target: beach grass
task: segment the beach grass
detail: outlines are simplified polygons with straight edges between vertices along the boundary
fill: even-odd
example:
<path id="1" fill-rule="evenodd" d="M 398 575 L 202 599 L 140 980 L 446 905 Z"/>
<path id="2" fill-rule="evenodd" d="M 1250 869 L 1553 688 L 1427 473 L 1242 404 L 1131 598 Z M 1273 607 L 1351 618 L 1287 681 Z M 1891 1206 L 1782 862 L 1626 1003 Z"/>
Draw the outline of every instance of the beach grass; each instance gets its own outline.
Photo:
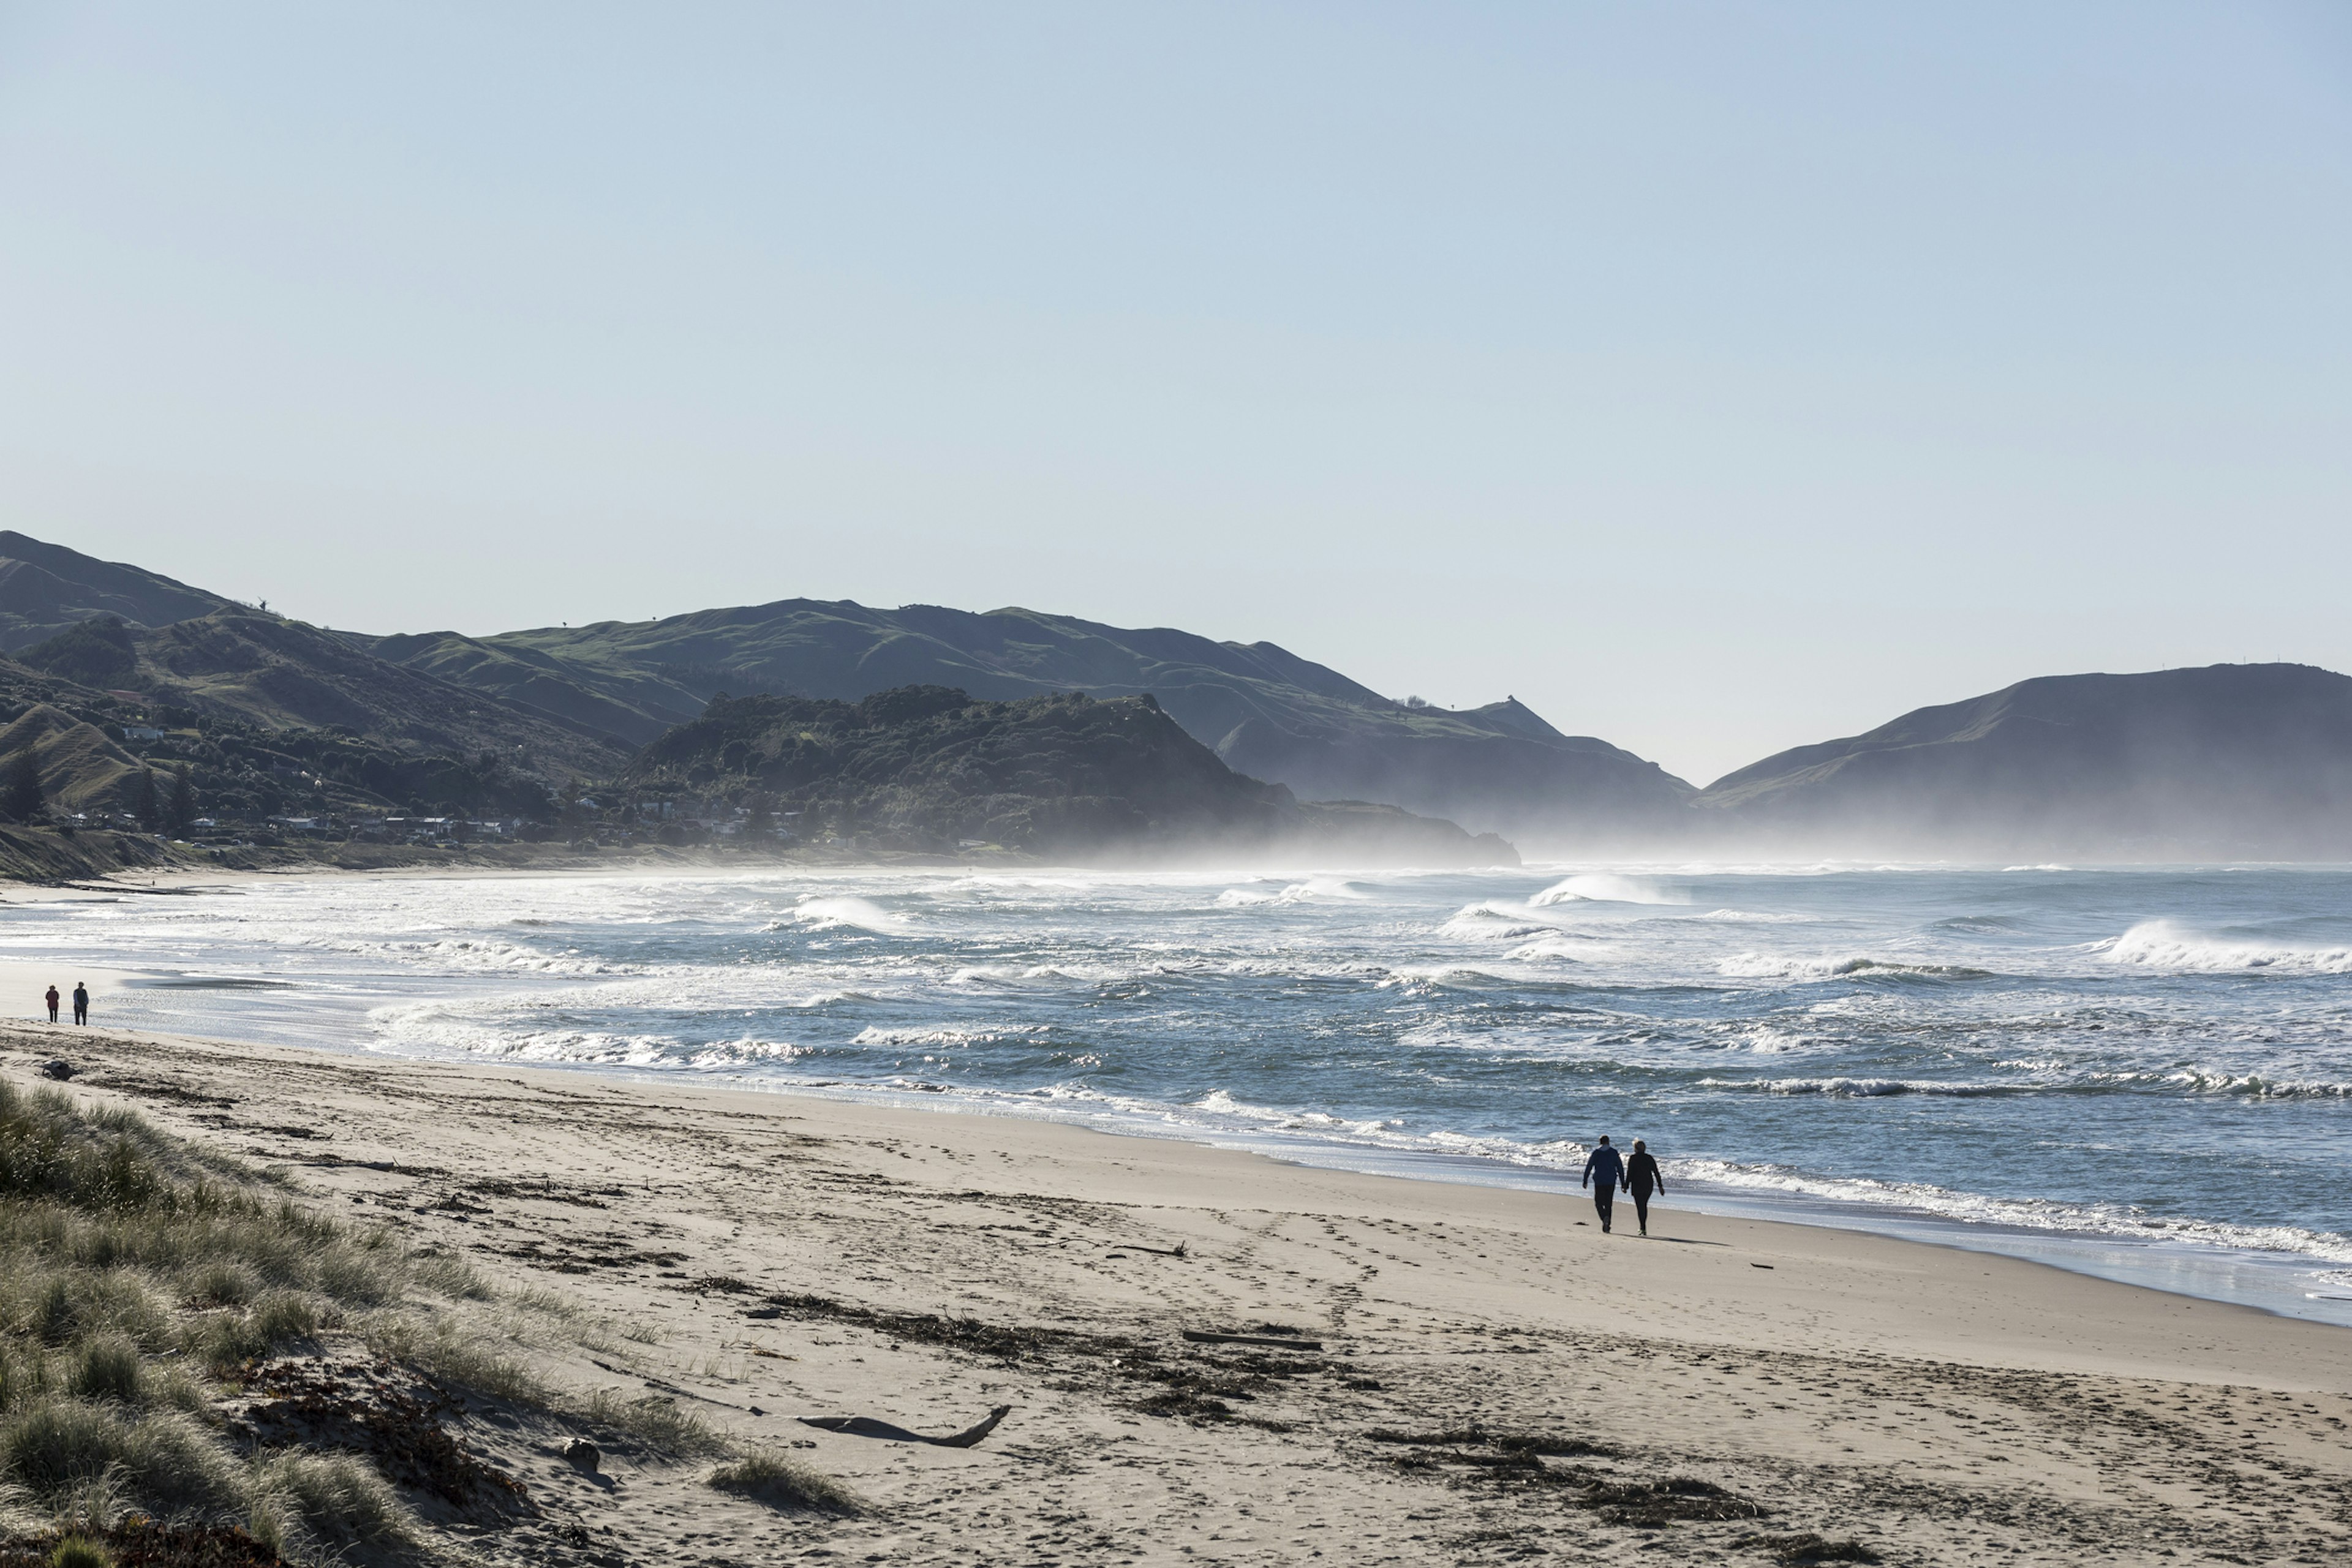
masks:
<path id="1" fill-rule="evenodd" d="M 273 1189 L 267 1179 L 192 1148 L 127 1111 L 82 1109 L 58 1089 L 24 1090 L 0 1079 L 0 1485 L 9 1504 L 0 1534 L 87 1528 L 91 1537 L 60 1536 L 56 1553 L 106 1554 L 99 1535 L 134 1515 L 239 1524 L 293 1561 L 382 1556 L 417 1539 L 415 1520 L 373 1469 L 348 1455 L 239 1455 L 223 1436 L 214 1402 L 267 1358 L 306 1347 L 362 1313 L 480 1293 L 469 1272 L 410 1254 L 389 1232 L 352 1228 Z"/>
<path id="2" fill-rule="evenodd" d="M 731 1442 L 674 1401 L 633 1391 L 565 1389 L 541 1376 L 534 1359 L 595 1331 L 574 1300 L 540 1286 L 503 1302 L 465 1259 L 439 1248 L 411 1247 L 388 1229 L 353 1226 L 296 1199 L 262 1173 L 204 1152 L 125 1110 L 83 1108 L 57 1089 L 22 1089 L 0 1079 L 0 1545 L 84 1534 L 93 1552 L 129 1518 L 208 1521 L 241 1530 L 293 1563 L 389 1563 L 435 1555 L 415 1517 L 366 1459 L 341 1452 L 238 1451 L 225 1438 L 219 1405 L 278 1358 L 336 1346 L 407 1368 L 440 1387 L 632 1435 L 656 1452 L 679 1458 L 728 1457 Z M 828 1479 L 789 1464 L 765 1485 L 782 1503 L 842 1511 L 854 1499 Z"/>
<path id="3" fill-rule="evenodd" d="M 854 1516 L 866 1511 L 866 1502 L 845 1485 L 773 1450 L 760 1449 L 715 1469 L 708 1479 L 711 1488 L 789 1511 L 822 1512 Z"/>

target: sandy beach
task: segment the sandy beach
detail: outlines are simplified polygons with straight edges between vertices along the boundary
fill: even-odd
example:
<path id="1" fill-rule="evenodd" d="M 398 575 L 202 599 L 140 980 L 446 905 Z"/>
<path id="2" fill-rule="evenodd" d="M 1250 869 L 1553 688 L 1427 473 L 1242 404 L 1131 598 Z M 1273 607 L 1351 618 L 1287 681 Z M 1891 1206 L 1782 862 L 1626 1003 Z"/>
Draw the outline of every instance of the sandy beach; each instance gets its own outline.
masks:
<path id="1" fill-rule="evenodd" d="M 787 1447 L 871 1503 L 862 1517 L 782 1514 L 709 1489 L 709 1463 L 612 1447 L 597 1478 L 566 1465 L 557 1425 L 477 1410 L 462 1436 L 530 1489 L 536 1518 L 464 1534 L 461 1550 L 494 1562 L 756 1563 L 809 1558 L 900 1562 L 1442 1563 L 1601 1560 L 1649 1549 L 1669 1562 L 2337 1563 L 2352 1547 L 2352 1333 L 1989 1257 L 1858 1234 L 1657 1210 L 1651 1239 L 1598 1230 L 1588 1205 L 1536 1194 L 1304 1169 L 1243 1153 L 1015 1120 L 114 1033 L 13 1027 L 0 1037 L 0 1067 L 22 1086 L 62 1055 L 79 1100 L 132 1107 L 170 1131 L 284 1175 L 322 1208 L 463 1254 L 508 1301 L 562 1302 L 576 1332 L 509 1332 L 553 1384 L 675 1400 L 737 1443 Z M 928 1436 L 957 1432 L 1009 1405 L 1003 1425 L 971 1448 L 945 1447 L 809 1427 L 798 1417 L 866 1417 Z"/>

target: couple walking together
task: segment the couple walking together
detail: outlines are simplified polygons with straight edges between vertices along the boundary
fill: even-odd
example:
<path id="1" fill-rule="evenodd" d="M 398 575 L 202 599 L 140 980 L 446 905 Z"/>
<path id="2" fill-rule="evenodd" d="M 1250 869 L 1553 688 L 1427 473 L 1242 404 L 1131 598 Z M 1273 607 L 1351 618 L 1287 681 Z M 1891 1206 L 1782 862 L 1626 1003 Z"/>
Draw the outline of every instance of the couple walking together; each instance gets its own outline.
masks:
<path id="1" fill-rule="evenodd" d="M 1607 1135 L 1601 1135 L 1588 1160 L 1580 1184 L 1593 1187 L 1595 1206 L 1604 1235 L 1612 1230 L 1614 1189 L 1622 1184 L 1633 1195 L 1641 1234 L 1647 1237 L 1647 1209 L 1653 1190 L 1663 1193 L 1664 1186 L 1662 1171 L 1643 1140 L 1636 1139 L 1630 1162 L 1622 1158 Z"/>

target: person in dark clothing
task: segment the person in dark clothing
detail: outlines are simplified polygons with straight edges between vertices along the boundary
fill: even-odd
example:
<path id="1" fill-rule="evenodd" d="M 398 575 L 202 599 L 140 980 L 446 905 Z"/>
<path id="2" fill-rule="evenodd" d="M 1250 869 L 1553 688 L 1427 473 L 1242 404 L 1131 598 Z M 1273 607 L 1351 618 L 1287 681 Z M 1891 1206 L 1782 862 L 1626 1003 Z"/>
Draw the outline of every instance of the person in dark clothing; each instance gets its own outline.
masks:
<path id="1" fill-rule="evenodd" d="M 1580 1185 L 1592 1185 L 1596 1212 L 1605 1235 L 1611 1231 L 1614 1189 L 1623 1181 L 1624 1168 L 1622 1157 L 1611 1145 L 1608 1135 L 1602 1135 L 1588 1160 Z"/>
<path id="2" fill-rule="evenodd" d="M 1633 1146 L 1633 1152 L 1626 1167 L 1625 1183 L 1633 1197 L 1642 1235 L 1647 1235 L 1647 1209 L 1653 1190 L 1663 1193 L 1665 1186 L 1660 1166 L 1654 1157 L 1647 1152 L 1644 1141 L 1637 1139 Z"/>
<path id="3" fill-rule="evenodd" d="M 72 994 L 74 1021 L 78 1025 L 87 1025 L 90 997 L 84 983 L 78 982 Z"/>
<path id="4" fill-rule="evenodd" d="M 47 990 L 45 997 L 48 1021 L 54 1024 L 58 1020 L 60 995 L 55 985 L 51 984 Z"/>

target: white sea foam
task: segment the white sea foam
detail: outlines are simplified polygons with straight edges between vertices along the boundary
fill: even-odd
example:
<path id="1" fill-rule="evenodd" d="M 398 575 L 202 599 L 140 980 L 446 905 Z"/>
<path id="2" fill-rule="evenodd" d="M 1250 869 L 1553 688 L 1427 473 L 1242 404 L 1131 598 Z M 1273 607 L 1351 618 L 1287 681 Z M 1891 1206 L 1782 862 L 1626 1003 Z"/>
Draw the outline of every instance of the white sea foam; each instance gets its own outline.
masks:
<path id="1" fill-rule="evenodd" d="M 2200 973 L 2265 970 L 2285 973 L 2352 973 L 2352 945 L 2305 945 L 2238 940 L 2200 933 L 2167 919 L 2136 924 L 2107 946 L 2107 956 L 2115 962 L 2163 970 Z"/>
<path id="2" fill-rule="evenodd" d="M 1818 980 L 1844 977 L 1901 977 L 1946 980 L 1987 978 L 1990 972 L 1965 965 L 1900 962 L 1864 956 L 1824 956 L 1804 957 L 1748 952 L 1725 958 L 1717 963 L 1717 973 L 1729 978 Z"/>
<path id="3" fill-rule="evenodd" d="M 1038 1024 L 969 1028 L 942 1027 L 887 1029 L 876 1026 L 867 1027 L 853 1037 L 852 1044 L 862 1046 L 943 1048 L 971 1047 L 1039 1037 L 1050 1033 L 1050 1026 Z"/>
<path id="4" fill-rule="evenodd" d="M 1884 1182 L 1867 1178 L 1820 1176 L 1780 1166 L 1698 1159 L 1667 1163 L 1667 1171 L 1695 1182 L 1930 1215 L 1952 1219 L 2034 1230 L 2122 1237 L 2140 1241 L 2179 1241 L 2253 1251 L 2294 1254 L 2331 1262 L 2352 1262 L 2352 1237 L 2292 1226 L 2242 1226 L 2150 1215 L 2137 1205 L 2012 1199 L 1958 1191 L 1927 1184 Z"/>
<path id="5" fill-rule="evenodd" d="M 1518 905 L 1487 900 L 1464 906 L 1438 928 L 1439 934 L 1457 940 L 1498 942 L 1577 931 L 1564 915 L 1549 914 Z"/>
<path id="6" fill-rule="evenodd" d="M 1699 1086 L 1783 1095 L 1822 1095 L 1859 1098 L 1874 1098 L 1910 1094 L 1965 1098 L 2011 1093 L 2031 1086 L 2013 1084 L 1958 1082 L 1943 1080 L 1834 1076 L 1748 1080 L 1706 1078 L 1699 1080 Z"/>
<path id="7" fill-rule="evenodd" d="M 482 938 L 447 937 L 423 941 L 396 942 L 315 939 L 313 944 L 336 952 L 470 973 L 520 973 L 581 977 L 635 973 L 637 968 L 582 953 L 575 949 L 555 952 L 521 943 Z"/>
<path id="8" fill-rule="evenodd" d="M 856 897 L 808 895 L 803 897 L 791 912 L 791 919 L 815 931 L 853 928 L 882 934 L 898 934 L 909 929 L 906 917 L 883 909 L 866 899 Z"/>
<path id="9" fill-rule="evenodd" d="M 1546 936 L 1511 950 L 1505 956 L 1512 962 L 1531 962 L 1544 959 L 1591 960 L 1603 950 L 1591 939 L 1562 933 Z"/>
<path id="10" fill-rule="evenodd" d="M 1652 879 L 1609 873 L 1585 873 L 1572 876 L 1531 896 L 1527 901 L 1530 907 L 1539 908 L 1565 902 L 1601 902 L 1643 905 L 1675 905 L 1688 901 L 1669 892 Z"/>

